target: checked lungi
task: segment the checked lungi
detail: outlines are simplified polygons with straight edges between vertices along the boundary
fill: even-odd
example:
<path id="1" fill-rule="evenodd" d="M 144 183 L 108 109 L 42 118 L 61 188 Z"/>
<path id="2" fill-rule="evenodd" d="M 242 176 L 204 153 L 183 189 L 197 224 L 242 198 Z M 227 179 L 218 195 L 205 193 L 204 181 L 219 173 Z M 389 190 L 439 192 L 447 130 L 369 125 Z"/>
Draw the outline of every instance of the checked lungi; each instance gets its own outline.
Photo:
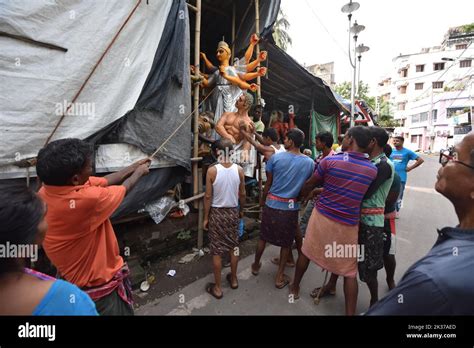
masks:
<path id="1" fill-rule="evenodd" d="M 208 234 L 210 242 L 210 251 L 211 255 L 222 255 L 238 247 L 239 243 L 238 229 L 240 220 L 238 207 L 232 208 L 221 208 L 211 207 L 209 214 L 209 229 Z"/>
<path id="2" fill-rule="evenodd" d="M 265 205 L 263 208 L 261 225 L 260 238 L 261 239 L 273 245 L 281 247 L 290 248 L 292 247 L 298 225 L 298 210 L 282 210 L 269 207 Z"/>

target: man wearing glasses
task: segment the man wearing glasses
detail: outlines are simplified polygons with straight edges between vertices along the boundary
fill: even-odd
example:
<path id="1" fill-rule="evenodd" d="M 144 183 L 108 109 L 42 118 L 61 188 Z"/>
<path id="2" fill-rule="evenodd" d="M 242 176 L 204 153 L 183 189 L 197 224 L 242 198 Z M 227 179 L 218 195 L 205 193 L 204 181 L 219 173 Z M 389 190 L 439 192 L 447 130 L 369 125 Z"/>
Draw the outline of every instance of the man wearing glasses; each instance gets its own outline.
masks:
<path id="1" fill-rule="evenodd" d="M 384 298 L 368 310 L 367 315 L 474 315 L 474 302 L 471 297 L 474 292 L 474 226 L 474 131 L 471 131 L 460 143 L 450 150 L 442 151 L 440 155 L 440 161 L 441 167 L 438 172 L 435 189 L 452 202 L 459 220 L 458 227 L 446 227 L 438 231 L 439 237 L 435 244 L 428 254 L 409 268 L 398 285 Z"/>

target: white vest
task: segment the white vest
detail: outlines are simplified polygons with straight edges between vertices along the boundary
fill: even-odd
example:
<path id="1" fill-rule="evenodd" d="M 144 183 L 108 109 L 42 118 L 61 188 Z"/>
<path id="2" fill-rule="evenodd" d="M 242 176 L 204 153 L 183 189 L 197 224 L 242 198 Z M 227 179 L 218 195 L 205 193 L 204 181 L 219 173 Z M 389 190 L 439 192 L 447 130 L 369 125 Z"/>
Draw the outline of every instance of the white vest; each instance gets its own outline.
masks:
<path id="1" fill-rule="evenodd" d="M 232 164 L 232 167 L 226 168 L 220 164 L 216 164 L 217 173 L 216 178 L 213 184 L 213 192 L 212 207 L 221 208 L 234 208 L 238 206 L 239 202 L 239 192 L 240 178 L 237 164 Z"/>
<path id="2" fill-rule="evenodd" d="M 270 146 L 275 150 L 275 154 L 282 152 L 286 152 L 286 150 L 284 146 L 285 145 L 280 145 L 280 148 L 278 149 L 273 145 Z"/>

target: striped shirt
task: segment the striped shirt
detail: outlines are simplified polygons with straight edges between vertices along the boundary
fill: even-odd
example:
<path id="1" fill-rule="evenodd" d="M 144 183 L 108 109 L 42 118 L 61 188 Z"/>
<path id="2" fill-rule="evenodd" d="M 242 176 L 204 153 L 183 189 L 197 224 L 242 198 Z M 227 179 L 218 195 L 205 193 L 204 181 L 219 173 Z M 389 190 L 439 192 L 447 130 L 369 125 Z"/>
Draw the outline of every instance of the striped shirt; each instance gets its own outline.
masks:
<path id="1" fill-rule="evenodd" d="M 318 166 L 314 174 L 319 183 L 323 183 L 323 190 L 316 204 L 316 208 L 320 213 L 333 220 L 346 225 L 355 225 L 359 223 L 361 202 L 372 181 L 376 178 L 377 172 L 377 168 L 370 161 L 366 155 L 358 152 L 344 152 L 323 159 Z"/>

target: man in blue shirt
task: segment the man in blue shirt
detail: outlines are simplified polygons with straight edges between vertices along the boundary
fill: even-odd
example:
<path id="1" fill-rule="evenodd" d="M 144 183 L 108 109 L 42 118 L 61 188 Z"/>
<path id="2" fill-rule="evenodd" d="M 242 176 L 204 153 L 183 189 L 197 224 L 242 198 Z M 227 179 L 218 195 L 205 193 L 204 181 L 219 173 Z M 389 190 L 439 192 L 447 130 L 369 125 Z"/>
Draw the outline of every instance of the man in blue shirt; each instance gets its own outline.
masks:
<path id="1" fill-rule="evenodd" d="M 266 168 L 267 179 L 260 204 L 263 207 L 259 242 L 257 248 L 254 262 L 252 266 L 252 274 L 258 275 L 261 265 L 260 261 L 267 242 L 281 248 L 279 266 L 275 281 L 275 285 L 279 290 L 289 284 L 291 278 L 283 273 L 294 239 L 299 253 L 301 249 L 302 239 L 298 224 L 298 214 L 301 206 L 298 200 L 302 188 L 307 179 L 311 178 L 314 168 L 314 161 L 299 151 L 304 139 L 304 133 L 298 129 L 291 129 L 287 134 L 284 140 L 284 144 L 286 151 L 275 154 L 267 161 Z"/>
<path id="2" fill-rule="evenodd" d="M 390 158 L 395 166 L 395 170 L 400 177 L 401 181 L 401 186 L 400 193 L 399 197 L 397 201 L 397 217 L 401 207 L 404 191 L 407 179 L 407 173 L 422 164 L 425 161 L 415 153 L 408 149 L 403 147 L 404 139 L 402 136 L 396 136 L 393 140 L 393 144 L 395 147 Z M 410 160 L 416 161 L 412 166 L 407 166 Z"/>
<path id="3" fill-rule="evenodd" d="M 384 298 L 368 310 L 367 315 L 474 315 L 474 302 L 472 298 L 474 290 L 474 225 L 474 131 L 471 131 L 452 151 L 440 152 L 440 162 L 442 166 L 438 172 L 435 189 L 451 201 L 454 207 L 459 220 L 459 225 L 455 227 L 447 227 L 438 231 L 439 237 L 435 244 L 428 254 L 409 268 L 398 285 Z"/>

